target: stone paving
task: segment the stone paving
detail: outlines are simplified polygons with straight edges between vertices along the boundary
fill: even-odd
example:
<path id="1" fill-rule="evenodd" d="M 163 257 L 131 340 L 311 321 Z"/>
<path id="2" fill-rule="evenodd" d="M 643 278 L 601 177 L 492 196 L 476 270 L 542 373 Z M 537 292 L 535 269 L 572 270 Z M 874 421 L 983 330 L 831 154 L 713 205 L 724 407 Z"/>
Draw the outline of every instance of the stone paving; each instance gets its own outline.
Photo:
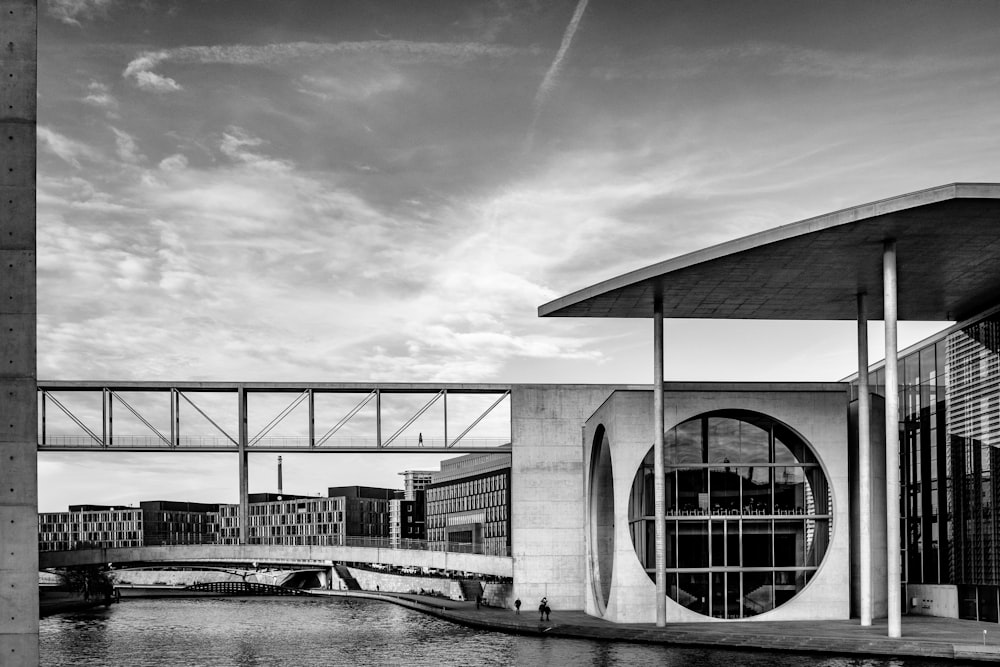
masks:
<path id="1" fill-rule="evenodd" d="M 902 620 L 902 638 L 887 638 L 885 620 L 875 621 L 871 627 L 863 628 L 855 621 L 748 622 L 668 624 L 664 629 L 648 624 L 616 624 L 607 622 L 577 611 L 553 610 L 549 622 L 539 621 L 535 605 L 528 605 L 518 615 L 511 610 L 488 607 L 476 608 L 476 604 L 420 595 L 353 591 L 345 595 L 385 600 L 428 613 L 453 622 L 482 629 L 523 634 L 662 644 L 667 645 L 878 656 L 933 658 L 955 661 L 983 661 L 1000 662 L 1000 624 L 920 616 L 904 616 Z"/>

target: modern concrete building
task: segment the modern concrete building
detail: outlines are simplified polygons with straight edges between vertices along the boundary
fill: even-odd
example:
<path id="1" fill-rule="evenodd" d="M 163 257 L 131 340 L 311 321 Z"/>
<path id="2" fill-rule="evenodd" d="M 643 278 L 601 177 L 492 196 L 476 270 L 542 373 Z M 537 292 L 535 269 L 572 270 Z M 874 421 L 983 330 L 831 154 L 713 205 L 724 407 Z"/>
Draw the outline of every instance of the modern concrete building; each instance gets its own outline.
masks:
<path id="1" fill-rule="evenodd" d="M 441 472 L 433 474 L 433 482 L 426 487 L 427 540 L 443 549 L 454 550 L 466 544 L 477 553 L 508 555 L 510 550 L 510 510 L 511 456 L 508 445 L 500 452 L 475 453 L 441 461 Z"/>
<path id="2" fill-rule="evenodd" d="M 853 609 L 864 626 L 886 615 L 889 636 L 900 636 L 900 614 L 913 602 L 905 600 L 902 553 L 926 573 L 940 572 L 940 525 L 935 548 L 933 519 L 900 519 L 901 499 L 932 517 L 942 478 L 927 474 L 932 457 L 916 449 L 923 476 L 913 483 L 902 465 L 916 466 L 894 446 L 901 430 L 899 391 L 874 392 L 868 377 L 867 318 L 885 320 L 885 386 L 900 387 L 896 330 L 897 319 L 975 321 L 1000 299 L 1000 184 L 953 184 L 834 212 L 686 255 L 598 283 L 539 307 L 540 316 L 652 318 L 652 391 L 589 387 L 533 388 L 513 393 L 513 496 L 515 579 L 524 598 L 536 595 L 616 621 L 823 618 L 849 618 Z M 846 319 L 858 322 L 858 376 L 855 402 L 842 385 L 687 385 L 663 382 L 663 320 L 669 318 Z M 964 455 L 991 431 L 979 428 L 950 453 L 951 471 L 978 479 L 963 502 L 979 508 L 989 457 Z M 1000 402 L 996 388 L 986 386 L 977 406 Z M 982 527 L 971 557 L 989 550 Z M 903 547 L 918 525 L 925 541 Z M 991 333 L 983 329 L 974 336 L 982 346 Z M 582 426 L 583 443 L 573 447 Z"/>
<path id="3" fill-rule="evenodd" d="M 132 547 L 144 546 L 143 513 L 139 508 L 121 506 L 75 505 L 65 512 L 43 513 L 38 514 L 38 551 L 57 551 L 96 547 L 103 548 Z"/>
<path id="4" fill-rule="evenodd" d="M 395 490 L 360 486 L 329 487 L 327 497 L 264 493 L 249 495 L 249 509 L 248 544 L 303 546 L 316 545 L 344 545 L 348 537 L 385 538 L 389 537 L 388 504 Z M 240 544 L 240 504 L 225 504 L 220 506 L 218 522 L 221 544 Z"/>
<path id="5" fill-rule="evenodd" d="M 344 531 L 344 504 L 342 500 L 285 494 L 260 493 L 250 495 L 250 523 L 248 529 L 248 544 L 265 545 L 314 545 L 343 544 Z M 240 504 L 221 504 L 219 508 L 217 520 L 219 544 L 240 545 Z"/>
<path id="6" fill-rule="evenodd" d="M 397 492 L 393 489 L 361 486 L 343 486 L 328 488 L 328 495 L 331 499 L 342 500 L 345 510 L 345 529 L 347 537 L 388 538 L 390 533 L 389 528 L 389 504 Z"/>
<path id="7" fill-rule="evenodd" d="M 427 486 L 433 482 L 433 475 L 439 471 L 408 470 L 398 474 L 404 477 L 404 499 L 409 500 L 415 500 L 417 492 L 425 490 Z"/>
<path id="8" fill-rule="evenodd" d="M 139 503 L 142 512 L 143 530 L 143 546 L 216 543 L 218 534 L 218 528 L 216 522 L 219 504 L 215 503 L 200 503 L 181 501 L 143 501 Z"/>
<path id="9" fill-rule="evenodd" d="M 389 537 L 391 546 L 400 546 L 404 540 L 426 540 L 426 493 L 423 489 L 413 492 L 413 499 L 404 498 L 404 492 L 397 492 L 398 497 L 389 501 Z"/>
<path id="10" fill-rule="evenodd" d="M 67 512 L 43 513 L 38 514 L 38 547 L 40 551 L 56 551 L 98 547 L 105 548 L 214 543 L 217 539 L 216 520 L 219 504 L 161 501 L 142 501 L 138 507 L 90 505 L 71 505 Z"/>
<path id="11" fill-rule="evenodd" d="M 997 547 L 1000 534 L 995 513 L 1000 500 L 1000 487 L 991 475 L 1000 463 L 1000 317 L 995 308 L 916 344 L 899 353 L 899 368 L 901 517 L 900 521 L 902 578 L 906 586 L 904 601 L 907 613 L 999 622 L 1000 618 L 1000 551 Z M 884 362 L 870 368 L 872 391 L 885 394 Z M 855 395 L 857 391 L 857 373 L 848 378 Z"/>

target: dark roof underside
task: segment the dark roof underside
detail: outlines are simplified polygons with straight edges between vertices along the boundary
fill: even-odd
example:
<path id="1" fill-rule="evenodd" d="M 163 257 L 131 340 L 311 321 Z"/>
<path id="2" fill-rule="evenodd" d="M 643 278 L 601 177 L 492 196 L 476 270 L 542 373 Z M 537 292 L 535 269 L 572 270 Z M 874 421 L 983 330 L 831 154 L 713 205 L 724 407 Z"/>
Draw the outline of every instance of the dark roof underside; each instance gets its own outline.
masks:
<path id="1" fill-rule="evenodd" d="M 691 253 L 613 278 L 539 306 L 539 316 L 652 318 L 654 293 L 663 293 L 664 318 L 828 320 L 852 320 L 857 318 L 856 294 L 864 291 L 868 296 L 868 318 L 883 318 L 882 257 L 884 241 L 894 239 L 897 245 L 898 318 L 902 320 L 962 320 L 1000 302 L 1000 184 L 951 184 L 872 203 L 801 221 Z"/>

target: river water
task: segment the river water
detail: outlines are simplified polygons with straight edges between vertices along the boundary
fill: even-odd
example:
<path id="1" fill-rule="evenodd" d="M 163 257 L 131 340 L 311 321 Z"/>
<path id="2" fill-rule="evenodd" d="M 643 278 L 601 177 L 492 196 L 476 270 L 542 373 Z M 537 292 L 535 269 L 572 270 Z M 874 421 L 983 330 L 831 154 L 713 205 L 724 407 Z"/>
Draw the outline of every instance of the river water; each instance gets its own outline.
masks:
<path id="1" fill-rule="evenodd" d="M 298 667 L 313 665 L 468 665 L 529 667 L 536 665 L 578 667 L 632 665 L 702 666 L 717 665 L 819 667 L 911 667 L 950 664 L 915 660 L 890 660 L 677 648 L 615 642 L 517 636 L 471 629 L 388 603 L 350 598 L 254 598 L 129 600 L 105 609 L 55 615 L 40 620 L 41 664 L 46 666 L 101 667 L 181 666 Z"/>

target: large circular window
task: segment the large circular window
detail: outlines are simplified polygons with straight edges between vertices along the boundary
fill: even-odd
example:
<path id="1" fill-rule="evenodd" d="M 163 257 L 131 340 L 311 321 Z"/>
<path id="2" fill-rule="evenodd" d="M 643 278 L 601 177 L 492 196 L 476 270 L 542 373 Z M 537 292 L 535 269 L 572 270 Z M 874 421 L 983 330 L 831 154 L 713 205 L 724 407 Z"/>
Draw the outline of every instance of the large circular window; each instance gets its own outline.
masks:
<path id="1" fill-rule="evenodd" d="M 664 453 L 665 477 L 667 596 L 693 611 L 717 618 L 745 618 L 771 610 L 792 598 L 806 585 L 818 567 L 829 543 L 831 511 L 827 480 L 809 446 L 789 428 L 762 414 L 746 411 L 722 411 L 705 414 L 682 423 L 665 434 Z M 630 530 L 636 553 L 652 580 L 655 576 L 653 453 L 651 449 L 636 474 L 629 503 Z"/>

